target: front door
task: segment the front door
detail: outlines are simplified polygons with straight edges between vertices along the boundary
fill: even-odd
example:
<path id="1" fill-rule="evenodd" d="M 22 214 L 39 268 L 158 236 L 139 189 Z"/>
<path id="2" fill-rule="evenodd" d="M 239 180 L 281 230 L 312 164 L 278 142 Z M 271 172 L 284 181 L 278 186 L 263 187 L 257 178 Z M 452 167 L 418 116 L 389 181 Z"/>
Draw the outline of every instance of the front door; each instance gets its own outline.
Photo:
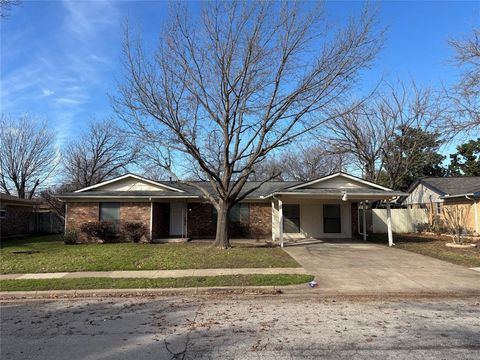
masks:
<path id="1" fill-rule="evenodd" d="M 170 236 L 184 236 L 185 232 L 184 221 L 186 213 L 186 203 L 181 203 L 171 202 L 170 205 Z"/>

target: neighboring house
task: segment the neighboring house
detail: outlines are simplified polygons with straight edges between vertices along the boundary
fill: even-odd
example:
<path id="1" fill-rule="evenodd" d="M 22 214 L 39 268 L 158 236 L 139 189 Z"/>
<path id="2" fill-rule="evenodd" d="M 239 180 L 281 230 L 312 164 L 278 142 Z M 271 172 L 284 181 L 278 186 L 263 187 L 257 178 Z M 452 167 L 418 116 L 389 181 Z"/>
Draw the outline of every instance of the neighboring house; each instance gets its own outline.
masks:
<path id="1" fill-rule="evenodd" d="M 349 238 L 357 235 L 359 227 L 358 206 L 361 201 L 388 200 L 407 195 L 344 173 L 338 173 L 305 183 L 273 181 L 266 182 L 233 207 L 230 214 L 231 224 L 230 233 L 232 237 L 264 238 L 283 239 L 318 238 Z M 202 193 L 195 187 L 179 182 L 154 181 L 132 174 L 128 174 L 117 178 L 67 194 L 58 197 L 66 202 L 66 230 L 79 230 L 82 223 L 104 220 L 116 222 L 143 222 L 149 230 L 149 238 L 187 237 L 191 238 L 214 237 L 216 228 L 216 216 L 214 208 L 202 198 Z M 257 182 L 246 182 L 245 191 L 260 184 Z M 196 183 L 208 190 L 211 186 L 205 182 Z"/>
<path id="2" fill-rule="evenodd" d="M 28 200 L 5 194 L 0 193 L 0 238 L 16 237 L 23 236 L 34 233 L 60 233 L 63 229 L 63 224 L 54 213 L 48 204 L 39 199 Z"/>
<path id="3" fill-rule="evenodd" d="M 423 208 L 428 210 L 431 223 L 434 217 L 438 216 L 442 217 L 442 208 L 446 206 L 461 205 L 466 205 L 469 210 L 466 224 L 468 229 L 473 232 L 480 233 L 480 177 L 428 177 L 417 180 L 413 183 L 407 191 L 410 194 L 403 200 L 403 204 L 410 208 Z"/>

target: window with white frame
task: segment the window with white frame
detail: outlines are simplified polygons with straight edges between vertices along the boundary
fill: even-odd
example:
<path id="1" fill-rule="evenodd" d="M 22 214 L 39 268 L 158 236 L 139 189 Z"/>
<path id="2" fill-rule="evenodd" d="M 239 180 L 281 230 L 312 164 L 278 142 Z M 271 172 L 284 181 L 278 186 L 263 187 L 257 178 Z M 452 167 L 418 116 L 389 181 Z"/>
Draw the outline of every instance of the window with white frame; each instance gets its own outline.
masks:
<path id="1" fill-rule="evenodd" d="M 436 215 L 441 215 L 441 204 L 442 203 L 439 202 L 435 203 Z"/>

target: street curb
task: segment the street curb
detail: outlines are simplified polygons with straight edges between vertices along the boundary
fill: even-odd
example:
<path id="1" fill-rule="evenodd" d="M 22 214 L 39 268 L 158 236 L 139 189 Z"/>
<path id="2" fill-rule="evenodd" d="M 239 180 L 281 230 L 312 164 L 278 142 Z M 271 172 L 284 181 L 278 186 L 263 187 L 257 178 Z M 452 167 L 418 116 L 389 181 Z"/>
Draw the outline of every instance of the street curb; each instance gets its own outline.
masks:
<path id="1" fill-rule="evenodd" d="M 0 300 L 11 299 L 46 298 L 74 298 L 89 297 L 142 296 L 189 295 L 212 294 L 216 294 L 220 293 L 225 294 L 275 294 L 280 292 L 278 286 L 253 286 L 237 287 L 234 286 L 230 287 L 207 287 L 173 288 L 143 289 L 93 289 L 71 290 L 57 290 L 35 291 L 12 291 L 0 292 Z"/>
<path id="2" fill-rule="evenodd" d="M 413 299 L 451 298 L 455 299 L 475 297 L 480 299 L 480 291 L 440 292 L 361 292 L 345 292 L 334 290 L 317 288 L 311 289 L 305 284 L 298 285 L 273 286 L 213 287 L 173 288 L 143 289 L 96 289 L 72 290 L 26 291 L 0 292 L 0 301 L 48 299 L 56 300 L 61 299 L 100 298 L 125 297 L 143 297 L 184 296 L 233 295 L 260 296 L 272 296 L 293 299 L 343 300 L 371 300 Z"/>

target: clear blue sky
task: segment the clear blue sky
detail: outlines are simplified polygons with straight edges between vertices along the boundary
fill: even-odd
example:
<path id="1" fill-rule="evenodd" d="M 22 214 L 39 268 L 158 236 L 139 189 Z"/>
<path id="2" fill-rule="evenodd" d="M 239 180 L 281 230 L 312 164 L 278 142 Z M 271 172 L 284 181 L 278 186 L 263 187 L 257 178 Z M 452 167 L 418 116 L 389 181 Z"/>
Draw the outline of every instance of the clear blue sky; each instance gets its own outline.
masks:
<path id="1" fill-rule="evenodd" d="M 1 21 L 1 112 L 11 114 L 28 113 L 38 118 L 47 120 L 59 134 L 60 144 L 68 138 L 75 137 L 89 119 L 94 117 L 101 118 L 112 114 L 108 95 L 115 92 L 116 80 L 122 77 L 121 58 L 121 25 L 125 19 L 142 30 L 144 37 L 152 45 L 158 37 L 160 25 L 167 15 L 168 3 L 156 1 L 24 1 L 22 6 L 14 8 L 9 18 Z M 438 85 L 451 83 L 455 79 L 456 71 L 448 62 L 453 54 L 447 43 L 448 38 L 467 35 L 480 18 L 480 2 L 384 2 L 380 4 L 380 25 L 388 28 L 385 48 L 376 61 L 375 69 L 365 76 L 365 87 L 374 83 L 382 73 L 388 79 L 414 79 L 420 84 Z M 329 2 L 327 6 L 333 19 L 340 20 L 362 8 L 362 2 Z M 193 8 L 199 8 L 199 3 L 192 3 Z"/>

